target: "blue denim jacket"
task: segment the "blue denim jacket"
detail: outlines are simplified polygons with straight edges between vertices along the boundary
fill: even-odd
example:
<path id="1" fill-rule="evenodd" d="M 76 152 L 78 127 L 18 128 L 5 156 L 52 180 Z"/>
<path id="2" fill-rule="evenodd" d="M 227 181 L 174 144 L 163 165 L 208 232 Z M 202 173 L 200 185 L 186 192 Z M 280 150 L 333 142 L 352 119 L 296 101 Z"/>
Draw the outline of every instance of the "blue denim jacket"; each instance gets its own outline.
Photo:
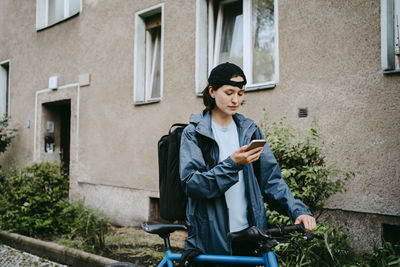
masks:
<path id="1" fill-rule="evenodd" d="M 210 154 L 216 163 L 219 158 L 219 150 L 211 129 L 211 113 L 206 110 L 201 113 L 191 116 L 189 125 L 184 129 L 181 140 L 180 157 L 180 174 L 183 188 L 188 197 L 188 203 L 186 208 L 188 235 L 185 245 L 185 249 L 196 248 L 207 254 L 231 254 L 231 246 L 226 238 L 229 231 L 229 221 L 227 207 L 224 193 L 238 181 L 238 172 L 242 169 L 246 188 L 246 195 L 248 202 L 248 219 L 249 225 L 265 229 L 268 225 L 264 206 L 264 199 L 270 203 L 272 208 L 290 217 L 293 222 L 301 214 L 311 214 L 304 203 L 294 198 L 287 185 L 281 177 L 281 173 L 276 160 L 267 144 L 259 159 L 258 175 L 255 171 L 254 164 L 238 165 L 229 157 L 217 164 L 212 168 L 206 164 L 198 142 L 198 134 L 202 135 L 212 144 Z M 234 119 L 238 130 L 240 146 L 248 144 L 252 137 L 256 139 L 264 139 L 260 129 L 253 121 L 239 114 L 235 114 Z"/>

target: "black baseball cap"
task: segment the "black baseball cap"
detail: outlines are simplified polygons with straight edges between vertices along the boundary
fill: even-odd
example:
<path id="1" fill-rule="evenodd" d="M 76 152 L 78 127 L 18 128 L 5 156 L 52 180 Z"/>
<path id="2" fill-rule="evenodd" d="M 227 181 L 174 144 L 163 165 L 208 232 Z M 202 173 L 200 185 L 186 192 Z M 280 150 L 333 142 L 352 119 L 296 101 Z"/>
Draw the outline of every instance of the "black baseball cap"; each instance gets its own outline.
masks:
<path id="1" fill-rule="evenodd" d="M 238 66 L 232 63 L 227 62 L 219 65 L 214 68 L 211 72 L 209 76 L 208 81 L 209 84 L 218 88 L 224 85 L 230 85 L 241 88 L 247 83 L 245 75 L 242 69 Z M 241 76 L 244 80 L 243 82 L 239 82 L 231 81 L 231 77 L 232 78 L 236 76 Z"/>

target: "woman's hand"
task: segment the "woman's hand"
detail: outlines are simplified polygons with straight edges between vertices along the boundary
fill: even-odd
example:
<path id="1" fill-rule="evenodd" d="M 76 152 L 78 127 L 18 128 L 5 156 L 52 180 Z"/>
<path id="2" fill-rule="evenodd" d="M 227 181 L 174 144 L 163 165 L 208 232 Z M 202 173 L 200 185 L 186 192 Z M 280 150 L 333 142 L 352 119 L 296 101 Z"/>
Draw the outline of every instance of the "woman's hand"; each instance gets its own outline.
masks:
<path id="1" fill-rule="evenodd" d="M 234 152 L 231 156 L 232 160 L 236 163 L 240 165 L 243 165 L 251 163 L 259 159 L 260 156 L 263 150 L 263 147 L 254 148 L 254 149 L 247 151 L 246 152 L 247 145 L 246 145 L 244 146 L 243 146 L 238 150 Z"/>
<path id="2" fill-rule="evenodd" d="M 295 221 L 294 224 L 298 224 L 303 223 L 304 225 L 305 230 L 309 231 L 307 232 L 312 232 L 316 227 L 316 222 L 315 218 L 309 215 L 303 214 L 299 216 L 298 216 Z"/>

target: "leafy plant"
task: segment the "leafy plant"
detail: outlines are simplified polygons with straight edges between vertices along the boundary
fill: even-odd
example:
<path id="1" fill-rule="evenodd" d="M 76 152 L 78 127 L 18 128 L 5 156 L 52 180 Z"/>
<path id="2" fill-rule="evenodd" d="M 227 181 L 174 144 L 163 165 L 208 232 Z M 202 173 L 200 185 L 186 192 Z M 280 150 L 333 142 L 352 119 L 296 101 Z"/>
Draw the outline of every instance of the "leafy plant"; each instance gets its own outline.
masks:
<path id="1" fill-rule="evenodd" d="M 306 241 L 296 235 L 287 243 L 279 244 L 276 250 L 276 253 L 278 260 L 282 266 L 343 266 L 343 264 L 352 262 L 352 252 L 350 248 L 350 240 L 346 235 L 342 233 L 342 230 L 327 224 L 319 224 L 313 235 L 322 236 L 321 240 L 316 238 L 311 241 Z"/>
<path id="2" fill-rule="evenodd" d="M 4 153 L 7 149 L 9 145 L 10 145 L 12 140 L 16 137 L 17 133 L 17 129 L 9 127 L 9 123 L 10 117 L 6 116 L 0 120 L 0 153 Z"/>
<path id="3" fill-rule="evenodd" d="M 0 192 L 1 196 L 0 219 L 0 227 L 10 231 L 33 236 L 42 236 L 61 231 L 60 226 L 56 221 L 56 216 L 62 211 L 57 204 L 68 198 L 68 184 L 69 180 L 66 174 L 61 171 L 59 164 L 51 163 L 36 163 L 31 166 L 21 169 L 12 169 L 9 174 L 1 173 L 0 178 Z"/>
<path id="4" fill-rule="evenodd" d="M 364 254 L 357 262 L 352 265 L 347 266 L 349 267 L 356 266 L 370 267 L 375 266 L 391 266 L 396 267 L 400 266 L 400 244 L 393 244 L 386 241 L 381 247 L 374 245 L 373 249 L 373 253 L 369 254 Z"/>
<path id="5" fill-rule="evenodd" d="M 264 118 L 260 125 L 269 145 L 277 160 L 281 169 L 283 179 L 285 180 L 295 198 L 301 199 L 310 209 L 314 213 L 321 213 L 324 205 L 327 198 L 337 193 L 345 191 L 345 182 L 354 176 L 354 172 L 342 172 L 331 166 L 327 166 L 325 157 L 321 147 L 323 144 L 316 128 L 316 123 L 314 122 L 303 139 L 301 139 L 294 134 L 294 129 L 288 126 L 286 119 L 284 118 L 278 123 L 269 123 L 264 110 Z M 288 218 L 281 217 L 277 220 L 278 213 L 267 209 L 268 214 L 273 223 L 289 223 Z"/>
<path id="6" fill-rule="evenodd" d="M 260 125 L 269 145 L 277 160 L 281 169 L 282 177 L 286 182 L 295 198 L 301 199 L 317 217 L 322 213 L 325 202 L 329 197 L 337 193 L 345 191 L 345 182 L 354 176 L 354 172 L 343 172 L 331 166 L 327 166 L 326 160 L 322 148 L 324 144 L 321 140 L 314 122 L 304 137 L 299 137 L 294 134 L 294 129 L 289 126 L 285 118 L 281 119 L 279 123 L 269 123 L 264 110 L 264 118 Z M 323 240 L 315 239 L 311 242 L 300 240 L 296 238 L 287 243 L 279 245 L 276 251 L 282 265 L 285 266 L 338 266 L 350 260 L 350 240 L 342 231 L 328 224 L 319 224 L 315 234 L 323 236 Z M 266 210 L 269 225 L 284 224 L 291 224 L 289 217 L 280 214 L 276 211 L 269 209 L 266 203 Z"/>
<path id="7" fill-rule="evenodd" d="M 69 238 L 74 238 L 78 237 L 82 240 L 82 244 L 90 251 L 97 251 L 105 249 L 105 234 L 109 231 L 110 225 L 108 218 L 99 211 L 95 210 L 91 210 L 84 206 L 82 201 L 75 203 L 68 203 L 62 211 L 58 219 L 59 219 L 60 223 L 65 224 L 65 227 L 69 229 L 68 234 Z"/>
<path id="8" fill-rule="evenodd" d="M 108 219 L 97 211 L 94 211 L 87 208 L 81 202 L 73 203 L 68 203 L 68 194 L 69 178 L 63 171 L 59 163 L 37 163 L 22 169 L 13 169 L 7 174 L 0 171 L 0 229 L 2 229 L 30 236 L 41 237 L 50 237 L 56 235 L 66 235 L 82 239 L 82 243 L 94 250 L 100 250 L 105 248 L 105 234 L 109 228 L 109 223 Z"/>

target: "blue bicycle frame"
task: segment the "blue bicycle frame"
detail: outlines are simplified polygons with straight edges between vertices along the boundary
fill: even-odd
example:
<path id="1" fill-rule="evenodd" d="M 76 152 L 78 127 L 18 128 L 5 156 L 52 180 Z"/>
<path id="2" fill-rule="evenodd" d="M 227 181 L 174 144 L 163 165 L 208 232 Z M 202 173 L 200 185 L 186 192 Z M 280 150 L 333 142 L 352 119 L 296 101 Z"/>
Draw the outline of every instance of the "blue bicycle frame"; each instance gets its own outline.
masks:
<path id="1" fill-rule="evenodd" d="M 206 262 L 221 263 L 242 264 L 246 264 L 259 265 L 269 267 L 278 267 L 278 264 L 275 255 L 273 251 L 266 252 L 268 253 L 263 253 L 262 257 L 239 256 L 221 255 L 215 255 L 203 254 L 196 257 L 193 259 L 197 262 Z M 181 257 L 181 253 L 174 253 L 170 250 L 166 250 L 166 254 L 165 256 L 158 266 L 159 267 L 167 266 L 172 267 L 174 266 L 173 261 L 179 261 Z"/>

